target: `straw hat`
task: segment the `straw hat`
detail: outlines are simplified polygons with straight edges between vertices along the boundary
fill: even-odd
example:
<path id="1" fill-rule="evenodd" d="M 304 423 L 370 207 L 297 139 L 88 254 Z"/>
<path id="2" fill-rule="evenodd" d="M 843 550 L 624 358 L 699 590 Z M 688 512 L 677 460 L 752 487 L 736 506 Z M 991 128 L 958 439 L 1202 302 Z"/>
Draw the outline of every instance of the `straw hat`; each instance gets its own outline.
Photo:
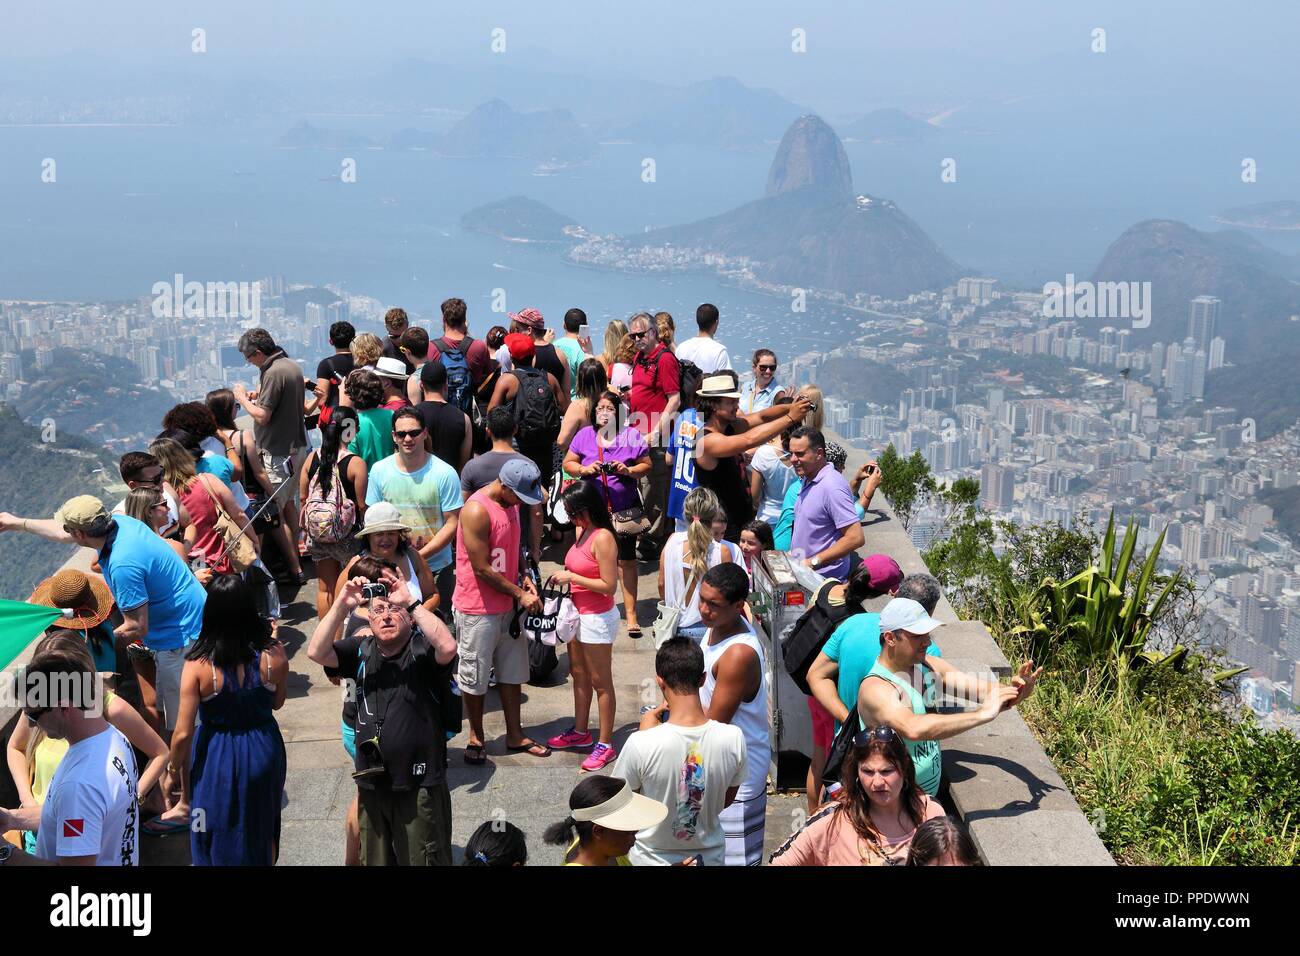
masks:
<path id="1" fill-rule="evenodd" d="M 40 583 L 29 599 L 28 603 L 63 609 L 71 609 L 74 614 L 70 617 L 65 616 L 52 622 L 53 626 L 66 628 L 87 629 L 97 626 L 107 618 L 114 606 L 113 598 L 101 577 L 88 575 L 81 571 L 65 568 Z"/>

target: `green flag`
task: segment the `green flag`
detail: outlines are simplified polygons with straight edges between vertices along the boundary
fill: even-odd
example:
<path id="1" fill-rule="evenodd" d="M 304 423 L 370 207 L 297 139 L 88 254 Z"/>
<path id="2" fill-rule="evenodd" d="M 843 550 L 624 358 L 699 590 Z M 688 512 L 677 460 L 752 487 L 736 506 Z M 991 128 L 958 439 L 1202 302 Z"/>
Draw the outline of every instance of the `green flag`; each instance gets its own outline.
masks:
<path id="1" fill-rule="evenodd" d="M 0 600 L 0 668 L 7 666 L 39 635 L 55 620 L 61 616 L 59 609 L 17 601 Z"/>

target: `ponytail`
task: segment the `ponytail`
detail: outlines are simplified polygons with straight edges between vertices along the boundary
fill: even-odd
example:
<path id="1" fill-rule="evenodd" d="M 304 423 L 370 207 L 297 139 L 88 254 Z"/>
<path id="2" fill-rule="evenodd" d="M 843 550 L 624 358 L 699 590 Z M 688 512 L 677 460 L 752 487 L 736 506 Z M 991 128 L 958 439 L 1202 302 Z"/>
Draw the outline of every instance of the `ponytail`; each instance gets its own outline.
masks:
<path id="1" fill-rule="evenodd" d="M 576 837 L 580 845 L 585 843 L 591 838 L 592 823 L 579 823 L 570 815 L 563 820 L 547 827 L 543 834 L 543 840 L 547 845 L 570 846 Z"/>
<path id="2" fill-rule="evenodd" d="M 711 525 L 721 511 L 721 505 L 715 493 L 710 489 L 698 486 L 688 494 L 683 504 L 683 516 L 688 523 L 682 556 L 691 566 L 691 575 L 697 589 L 709 567 L 709 555 L 714 543 Z M 690 594 L 685 594 L 684 599 L 689 601 Z"/>

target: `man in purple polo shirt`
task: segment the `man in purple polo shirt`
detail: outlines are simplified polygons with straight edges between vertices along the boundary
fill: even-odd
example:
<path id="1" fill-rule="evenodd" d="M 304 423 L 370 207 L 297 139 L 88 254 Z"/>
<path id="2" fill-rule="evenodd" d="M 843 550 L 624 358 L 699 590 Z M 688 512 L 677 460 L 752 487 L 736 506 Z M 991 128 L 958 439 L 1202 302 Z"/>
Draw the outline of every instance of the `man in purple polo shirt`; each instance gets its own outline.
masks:
<path id="1" fill-rule="evenodd" d="M 821 431 L 807 426 L 795 429 L 790 438 L 790 460 L 796 474 L 803 482 L 795 505 L 790 554 L 824 576 L 842 581 L 847 579 L 850 564 L 848 556 L 862 546 L 865 540 L 855 505 L 856 499 L 843 475 L 827 461 L 825 439 Z"/>

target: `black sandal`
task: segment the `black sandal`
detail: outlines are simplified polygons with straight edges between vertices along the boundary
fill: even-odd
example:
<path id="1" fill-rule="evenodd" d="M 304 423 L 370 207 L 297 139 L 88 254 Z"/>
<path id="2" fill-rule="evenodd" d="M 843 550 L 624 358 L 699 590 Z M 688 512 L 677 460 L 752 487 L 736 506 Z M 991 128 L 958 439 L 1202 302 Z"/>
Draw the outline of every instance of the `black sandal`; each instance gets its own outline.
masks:
<path id="1" fill-rule="evenodd" d="M 484 744 L 469 744 L 466 745 L 463 757 L 465 763 L 471 765 L 483 765 L 487 762 Z"/>

